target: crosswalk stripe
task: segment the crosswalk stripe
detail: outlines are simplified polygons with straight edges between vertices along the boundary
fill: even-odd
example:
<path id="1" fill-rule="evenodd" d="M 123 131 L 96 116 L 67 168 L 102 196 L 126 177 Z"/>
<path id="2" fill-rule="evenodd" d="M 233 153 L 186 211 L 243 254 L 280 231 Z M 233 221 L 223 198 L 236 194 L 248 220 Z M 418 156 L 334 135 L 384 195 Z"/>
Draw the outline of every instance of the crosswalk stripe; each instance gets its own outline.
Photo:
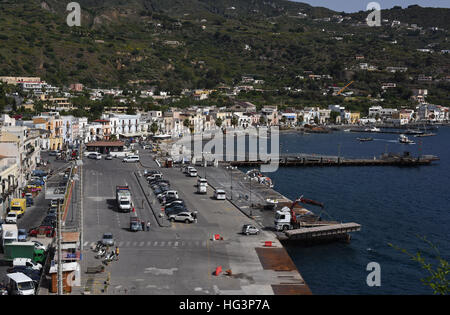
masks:
<path id="1" fill-rule="evenodd" d="M 201 246 L 198 244 L 201 242 L 197 241 L 195 243 L 196 248 L 197 247 Z"/>
<path id="2" fill-rule="evenodd" d="M 129 246 L 131 242 L 129 240 L 126 244 L 126 248 L 127 247 Z"/>
<path id="3" fill-rule="evenodd" d="M 176 248 L 178 246 L 178 242 L 175 242 L 174 245 Z"/>
<path id="4" fill-rule="evenodd" d="M 207 245 L 207 241 L 203 241 L 202 243 L 202 247 L 206 247 Z"/>
<path id="5" fill-rule="evenodd" d="M 124 242 L 119 242 L 118 246 L 121 247 L 122 246 Z"/>
<path id="6" fill-rule="evenodd" d="M 142 242 L 138 245 L 141 247 L 146 243 L 144 242 Z"/>
<path id="7" fill-rule="evenodd" d="M 137 242 L 133 242 L 133 247 L 137 245 Z"/>
<path id="8" fill-rule="evenodd" d="M 163 241 L 162 241 L 160 246 L 162 246 L 160 247 L 164 246 L 165 242 Z"/>
<path id="9" fill-rule="evenodd" d="M 169 241 L 167 245 L 167 246 L 171 246 L 172 242 Z"/>
<path id="10" fill-rule="evenodd" d="M 153 245 L 153 246 L 157 246 L 158 242 L 156 240 Z"/>
<path id="11" fill-rule="evenodd" d="M 147 244 L 147 246 L 150 246 L 151 245 L 151 241 L 148 241 Z"/>
<path id="12" fill-rule="evenodd" d="M 85 242 L 83 246 L 86 247 L 89 243 L 90 242 Z"/>

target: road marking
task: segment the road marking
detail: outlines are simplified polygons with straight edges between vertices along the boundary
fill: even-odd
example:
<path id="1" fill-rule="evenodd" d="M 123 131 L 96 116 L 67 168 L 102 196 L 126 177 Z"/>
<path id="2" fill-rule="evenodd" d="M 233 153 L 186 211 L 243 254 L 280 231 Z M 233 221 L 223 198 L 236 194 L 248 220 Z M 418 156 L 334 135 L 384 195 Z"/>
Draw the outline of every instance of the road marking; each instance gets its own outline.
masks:
<path id="1" fill-rule="evenodd" d="M 119 242 L 118 246 L 121 247 L 122 246 L 124 242 Z"/>
<path id="2" fill-rule="evenodd" d="M 167 245 L 167 246 L 171 246 L 172 242 L 169 241 Z"/>
<path id="3" fill-rule="evenodd" d="M 165 245 L 165 241 L 162 241 L 160 247 L 161 245 L 161 247 Z"/>
<path id="4" fill-rule="evenodd" d="M 147 246 L 150 246 L 151 245 L 151 241 L 148 241 L 147 244 Z"/>
<path id="5" fill-rule="evenodd" d="M 126 244 L 126 248 L 127 247 L 129 246 L 131 242 L 129 240 Z"/>
<path id="6" fill-rule="evenodd" d="M 146 242 L 140 242 L 139 246 L 142 247 L 145 243 Z"/>
<path id="7" fill-rule="evenodd" d="M 176 241 L 174 244 L 175 247 L 177 247 L 179 243 Z"/>
<path id="8" fill-rule="evenodd" d="M 133 247 L 137 245 L 137 242 L 133 242 Z"/>
<path id="9" fill-rule="evenodd" d="M 89 243 L 90 242 L 85 242 L 83 246 L 86 247 Z"/>
<path id="10" fill-rule="evenodd" d="M 158 242 L 156 240 L 153 245 L 153 246 L 157 246 Z"/>
<path id="11" fill-rule="evenodd" d="M 198 241 L 196 241 L 195 244 L 196 247 L 199 247 L 200 246 L 200 242 Z"/>
<path id="12" fill-rule="evenodd" d="M 207 241 L 203 241 L 202 243 L 202 247 L 206 247 L 207 245 Z"/>

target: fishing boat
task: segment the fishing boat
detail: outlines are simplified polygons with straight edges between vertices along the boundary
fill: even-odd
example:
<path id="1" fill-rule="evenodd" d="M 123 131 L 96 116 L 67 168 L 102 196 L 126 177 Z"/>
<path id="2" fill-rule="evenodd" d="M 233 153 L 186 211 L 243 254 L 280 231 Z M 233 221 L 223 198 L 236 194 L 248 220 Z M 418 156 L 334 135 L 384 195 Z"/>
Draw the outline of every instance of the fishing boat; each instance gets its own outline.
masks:
<path id="1" fill-rule="evenodd" d="M 361 141 L 359 142 L 364 142 L 373 141 L 373 138 L 369 137 L 365 138 L 357 138 L 357 140 Z"/>
<path id="2" fill-rule="evenodd" d="M 371 128 L 367 128 L 363 131 L 370 132 L 380 132 L 381 130 L 379 128 L 375 127 Z"/>
<path id="3" fill-rule="evenodd" d="M 399 142 L 405 144 L 415 144 L 414 141 L 411 140 L 406 136 L 402 134 L 399 137 Z"/>
<path id="4" fill-rule="evenodd" d="M 263 184 L 271 188 L 275 187 L 274 186 L 272 180 L 268 177 L 263 175 L 259 170 L 255 169 L 248 171 L 246 174 L 249 178 L 253 180 L 253 179 L 257 180 L 260 184 Z"/>

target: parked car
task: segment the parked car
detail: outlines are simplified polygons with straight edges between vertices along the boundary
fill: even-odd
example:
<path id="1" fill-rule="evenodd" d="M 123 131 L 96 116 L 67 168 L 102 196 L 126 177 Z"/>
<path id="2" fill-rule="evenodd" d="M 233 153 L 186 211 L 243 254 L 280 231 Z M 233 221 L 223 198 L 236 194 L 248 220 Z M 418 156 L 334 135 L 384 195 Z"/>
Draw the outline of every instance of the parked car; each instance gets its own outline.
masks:
<path id="1" fill-rule="evenodd" d="M 101 154 L 97 152 L 92 152 L 94 153 L 89 153 L 87 157 L 90 159 L 102 160 L 101 159 Z"/>
<path id="2" fill-rule="evenodd" d="M 17 214 L 15 212 L 12 212 L 8 213 L 8 214 L 5 219 L 6 223 L 12 224 L 16 224 L 17 222 Z"/>
<path id="3" fill-rule="evenodd" d="M 219 189 L 214 192 L 214 198 L 217 200 L 225 200 L 226 198 L 226 192 L 223 190 L 222 190 Z"/>
<path id="4" fill-rule="evenodd" d="M 31 268 L 23 266 L 19 266 L 15 267 L 9 268 L 7 272 L 10 274 L 11 273 L 21 273 L 31 278 L 35 285 L 36 286 L 39 284 L 40 280 L 40 271 L 31 269 Z"/>
<path id="5" fill-rule="evenodd" d="M 110 154 L 108 154 L 107 156 L 106 154 L 105 160 L 112 160 L 113 158 L 114 157 Z"/>
<path id="6" fill-rule="evenodd" d="M 18 241 L 21 242 L 26 242 L 27 240 L 27 233 L 26 229 L 18 229 Z"/>
<path id="7" fill-rule="evenodd" d="M 32 240 L 34 241 L 30 241 L 34 243 L 35 247 L 35 249 L 40 250 L 46 251 L 47 249 L 47 247 L 45 245 L 38 241 Z"/>
<path id="8" fill-rule="evenodd" d="M 185 205 L 183 200 L 181 199 L 172 199 L 168 200 L 170 199 L 168 198 L 165 203 L 162 204 L 166 207 L 170 207 L 176 204 Z"/>
<path id="9" fill-rule="evenodd" d="M 112 233 L 104 233 L 103 237 L 102 238 L 102 243 L 105 245 L 110 246 L 114 246 L 115 243 Z"/>
<path id="10" fill-rule="evenodd" d="M 171 222 L 178 221 L 179 221 L 187 223 L 193 223 L 195 220 L 191 212 L 182 212 L 180 213 L 169 215 L 169 219 Z"/>
<path id="11" fill-rule="evenodd" d="M 36 270 L 40 271 L 42 269 L 42 265 L 39 263 L 34 262 L 32 259 L 28 258 L 14 258 L 13 261 L 13 267 L 22 266 L 23 266 Z"/>
<path id="12" fill-rule="evenodd" d="M 28 235 L 31 237 L 35 237 L 39 234 L 42 234 L 48 237 L 53 237 L 55 233 L 55 230 L 53 226 L 49 225 L 41 225 L 41 226 L 33 228 L 28 231 Z"/>
<path id="13" fill-rule="evenodd" d="M 251 235 L 256 235 L 260 233 L 259 229 L 254 226 L 250 224 L 244 224 L 242 228 L 242 234 L 248 235 L 253 234 Z"/>
<path id="14" fill-rule="evenodd" d="M 165 192 L 158 195 L 157 196 L 157 197 L 159 201 L 163 201 L 167 198 L 171 197 L 176 198 L 178 199 L 179 197 L 177 191 L 173 190 L 167 190 L 169 191 L 165 191 Z"/>
<path id="15" fill-rule="evenodd" d="M 132 155 L 125 157 L 122 161 L 127 163 L 138 162 L 140 161 L 139 156 L 135 155 Z"/>
<path id="16" fill-rule="evenodd" d="M 171 214 L 183 212 L 187 212 L 189 210 L 183 205 L 177 204 L 179 205 L 174 205 L 170 207 L 166 207 L 164 210 L 167 216 L 170 216 Z"/>

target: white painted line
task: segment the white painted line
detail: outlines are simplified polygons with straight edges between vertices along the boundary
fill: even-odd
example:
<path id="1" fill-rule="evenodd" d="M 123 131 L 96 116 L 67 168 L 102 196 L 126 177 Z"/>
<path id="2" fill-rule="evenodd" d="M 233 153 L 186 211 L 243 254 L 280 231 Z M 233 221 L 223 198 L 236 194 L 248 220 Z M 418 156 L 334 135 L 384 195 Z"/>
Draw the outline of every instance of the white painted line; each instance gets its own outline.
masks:
<path id="1" fill-rule="evenodd" d="M 161 245 L 161 247 L 165 245 L 165 241 L 162 241 L 160 247 Z"/>
<path id="2" fill-rule="evenodd" d="M 129 240 L 126 244 L 126 248 L 127 247 L 129 246 L 131 242 Z"/>
<path id="3" fill-rule="evenodd" d="M 137 242 L 133 242 L 133 247 L 137 245 Z"/>
<path id="4" fill-rule="evenodd" d="M 145 243 L 146 242 L 140 242 L 139 246 L 142 247 Z"/>
<path id="5" fill-rule="evenodd" d="M 202 247 L 206 247 L 207 245 L 207 241 L 203 241 L 202 243 Z"/>
<path id="6" fill-rule="evenodd" d="M 124 242 L 119 242 L 118 246 L 121 247 L 122 246 Z"/>
<path id="7" fill-rule="evenodd" d="M 85 247 L 90 243 L 88 242 L 89 241 L 85 242 L 83 246 Z"/>
<path id="8" fill-rule="evenodd" d="M 151 246 L 151 241 L 148 241 L 147 244 L 147 246 Z"/>
<path id="9" fill-rule="evenodd" d="M 156 240 L 153 245 L 153 246 L 157 246 L 158 242 Z"/>
<path id="10" fill-rule="evenodd" d="M 170 246 L 171 246 L 172 242 L 169 241 L 167 245 Z"/>
<path id="11" fill-rule="evenodd" d="M 196 247 L 199 247 L 200 246 L 200 242 L 198 241 L 196 241 L 195 244 Z"/>
<path id="12" fill-rule="evenodd" d="M 176 248 L 178 246 L 178 242 L 175 242 L 174 245 Z"/>

